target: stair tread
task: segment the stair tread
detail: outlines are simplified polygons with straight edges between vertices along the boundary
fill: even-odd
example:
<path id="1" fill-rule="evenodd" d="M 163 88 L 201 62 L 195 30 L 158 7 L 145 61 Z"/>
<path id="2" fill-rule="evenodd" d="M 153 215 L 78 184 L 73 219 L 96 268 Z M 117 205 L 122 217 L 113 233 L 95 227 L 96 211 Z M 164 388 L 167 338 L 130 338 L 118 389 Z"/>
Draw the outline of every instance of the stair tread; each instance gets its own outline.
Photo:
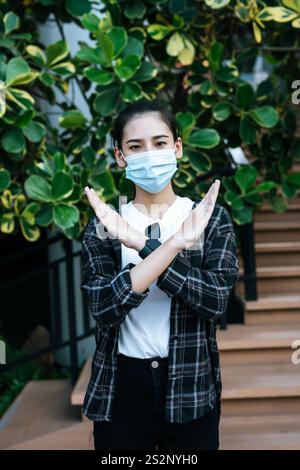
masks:
<path id="1" fill-rule="evenodd" d="M 38 437 L 22 442 L 5 447 L 5 450 L 94 450 L 94 445 L 92 431 L 92 423 L 90 422 L 85 423 L 80 422 L 66 426 L 58 431 L 46 433 Z"/>
<path id="2" fill-rule="evenodd" d="M 230 324 L 226 330 L 218 329 L 217 333 L 218 343 L 220 351 L 254 349 L 261 349 L 291 347 L 292 342 L 300 338 L 300 323 L 298 324 L 288 324 L 260 325 Z"/>
<path id="3" fill-rule="evenodd" d="M 300 449 L 300 413 L 287 414 L 260 415 L 244 416 L 223 416 L 220 421 L 220 449 L 247 450 L 269 450 Z"/>
<path id="4" fill-rule="evenodd" d="M 246 312 L 252 311 L 263 310 L 269 310 L 292 309 L 300 308 L 300 295 L 294 295 L 291 294 L 287 295 L 261 295 L 257 300 L 247 301 L 245 302 L 246 306 Z"/>
<path id="5" fill-rule="evenodd" d="M 276 278 L 285 277 L 290 277 L 299 276 L 300 274 L 300 266 L 267 266 L 265 267 L 256 267 L 256 274 L 258 278 L 272 277 Z M 241 275 L 243 275 L 244 271 L 245 270 L 241 267 L 240 266 L 239 273 Z"/>
<path id="6" fill-rule="evenodd" d="M 47 380 L 35 380 L 29 381 L 6 412 L 1 419 L 1 427 L 0 435 L 1 447 L 32 439 L 41 435 L 46 432 L 56 432 L 68 424 L 72 424 L 78 418 L 78 414 L 69 402 L 69 398 L 72 388 L 69 379 L 51 379 Z"/>
<path id="7" fill-rule="evenodd" d="M 79 377 L 72 391 L 71 396 L 71 404 L 74 405 L 82 405 L 83 395 L 85 393 L 87 386 L 91 373 L 92 356 L 88 357 L 82 369 Z"/>
<path id="8" fill-rule="evenodd" d="M 300 240 L 299 242 L 295 241 L 291 241 L 287 242 L 274 242 L 266 243 L 268 242 L 260 243 L 255 243 L 255 248 L 256 252 L 273 252 L 277 253 L 284 252 L 289 252 L 300 251 Z"/>
<path id="9" fill-rule="evenodd" d="M 292 363 L 285 364 L 263 364 L 259 365 L 255 364 L 241 365 L 224 365 L 222 368 L 222 376 L 223 386 L 222 399 L 226 400 L 235 399 L 257 398 L 286 397 L 300 397 L 300 379 L 299 368 Z"/>
<path id="10" fill-rule="evenodd" d="M 299 229 L 300 227 L 300 222 L 296 221 L 266 221 L 263 222 L 259 221 L 254 221 L 254 230 L 256 231 L 271 230 L 285 230 L 287 231 L 291 229 Z"/>

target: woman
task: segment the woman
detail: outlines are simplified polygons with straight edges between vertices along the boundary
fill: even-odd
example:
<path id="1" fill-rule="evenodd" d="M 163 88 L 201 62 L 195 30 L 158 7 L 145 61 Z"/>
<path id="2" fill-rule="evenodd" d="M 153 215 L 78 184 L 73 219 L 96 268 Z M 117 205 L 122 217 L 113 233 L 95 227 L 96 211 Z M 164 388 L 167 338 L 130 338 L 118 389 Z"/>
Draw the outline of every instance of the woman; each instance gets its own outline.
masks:
<path id="1" fill-rule="evenodd" d="M 156 101 L 140 100 L 124 109 L 115 120 L 111 133 L 116 161 L 119 167 L 125 169 L 126 177 L 135 184 L 134 200 L 121 205 L 120 213 L 100 199 L 92 188 L 86 187 L 85 192 L 95 212 L 84 232 L 82 240 L 82 290 L 86 293 L 90 311 L 96 322 L 96 349 L 93 357 L 91 375 L 82 407 L 83 414 L 93 421 L 94 449 L 171 450 L 187 449 L 202 450 L 218 449 L 221 387 L 219 356 L 216 340 L 216 320 L 225 312 L 231 291 L 238 275 L 235 234 L 230 215 L 224 207 L 216 203 L 220 183 L 217 179 L 201 201 L 193 201 L 189 198 L 176 195 L 172 186 L 172 178 L 177 170 L 177 161 L 182 157 L 182 141 L 178 134 L 175 116 Z"/>

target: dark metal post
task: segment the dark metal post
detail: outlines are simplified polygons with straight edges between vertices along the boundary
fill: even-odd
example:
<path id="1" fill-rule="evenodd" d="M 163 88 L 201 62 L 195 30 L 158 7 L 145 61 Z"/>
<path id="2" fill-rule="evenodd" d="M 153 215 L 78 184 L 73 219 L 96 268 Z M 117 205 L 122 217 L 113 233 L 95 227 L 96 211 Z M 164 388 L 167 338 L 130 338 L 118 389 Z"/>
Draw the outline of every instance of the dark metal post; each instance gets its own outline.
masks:
<path id="1" fill-rule="evenodd" d="M 241 247 L 243 256 L 244 266 L 245 297 L 246 300 L 257 300 L 257 290 L 256 267 L 255 240 L 254 231 L 254 224 L 253 219 L 250 223 L 246 224 L 241 227 Z"/>
<path id="2" fill-rule="evenodd" d="M 75 302 L 74 279 L 74 272 L 72 250 L 72 241 L 66 238 L 63 243 L 65 248 L 66 256 L 67 285 L 68 311 L 69 326 L 70 344 L 71 371 L 71 380 L 73 386 L 77 380 L 78 374 L 78 360 L 76 319 Z"/>

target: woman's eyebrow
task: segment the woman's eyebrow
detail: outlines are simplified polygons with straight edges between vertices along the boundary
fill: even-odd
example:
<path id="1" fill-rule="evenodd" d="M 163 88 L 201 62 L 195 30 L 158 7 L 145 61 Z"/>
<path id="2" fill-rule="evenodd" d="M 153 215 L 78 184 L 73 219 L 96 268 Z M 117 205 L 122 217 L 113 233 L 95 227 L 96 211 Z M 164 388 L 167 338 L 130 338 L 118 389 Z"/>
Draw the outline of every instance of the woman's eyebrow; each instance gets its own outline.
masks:
<path id="1" fill-rule="evenodd" d="M 126 144 L 130 142 L 141 142 L 145 139 L 128 139 L 130 140 L 126 141 Z M 158 136 L 153 136 L 152 139 L 165 138 L 169 138 L 169 136 L 165 135 L 156 135 Z"/>

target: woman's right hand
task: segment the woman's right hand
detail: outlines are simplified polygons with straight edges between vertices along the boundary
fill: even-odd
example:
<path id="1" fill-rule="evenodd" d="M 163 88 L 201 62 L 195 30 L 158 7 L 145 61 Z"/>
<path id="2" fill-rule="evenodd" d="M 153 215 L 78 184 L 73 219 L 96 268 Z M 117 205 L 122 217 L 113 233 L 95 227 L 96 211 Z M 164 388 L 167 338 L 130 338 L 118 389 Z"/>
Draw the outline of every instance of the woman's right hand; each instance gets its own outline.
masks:
<path id="1" fill-rule="evenodd" d="M 126 247 L 134 249 L 138 251 L 141 250 L 144 245 L 147 238 L 146 236 L 138 232 L 116 211 L 107 205 L 96 193 L 93 188 L 86 186 L 84 190 L 89 202 L 100 222 L 106 229 L 112 238 L 118 238 L 120 242 L 124 244 Z"/>
<path id="2" fill-rule="evenodd" d="M 220 180 L 215 180 L 202 200 L 191 212 L 184 221 L 180 228 L 171 238 L 174 245 L 179 249 L 189 249 L 194 245 L 206 228 L 215 206 L 220 186 Z"/>

